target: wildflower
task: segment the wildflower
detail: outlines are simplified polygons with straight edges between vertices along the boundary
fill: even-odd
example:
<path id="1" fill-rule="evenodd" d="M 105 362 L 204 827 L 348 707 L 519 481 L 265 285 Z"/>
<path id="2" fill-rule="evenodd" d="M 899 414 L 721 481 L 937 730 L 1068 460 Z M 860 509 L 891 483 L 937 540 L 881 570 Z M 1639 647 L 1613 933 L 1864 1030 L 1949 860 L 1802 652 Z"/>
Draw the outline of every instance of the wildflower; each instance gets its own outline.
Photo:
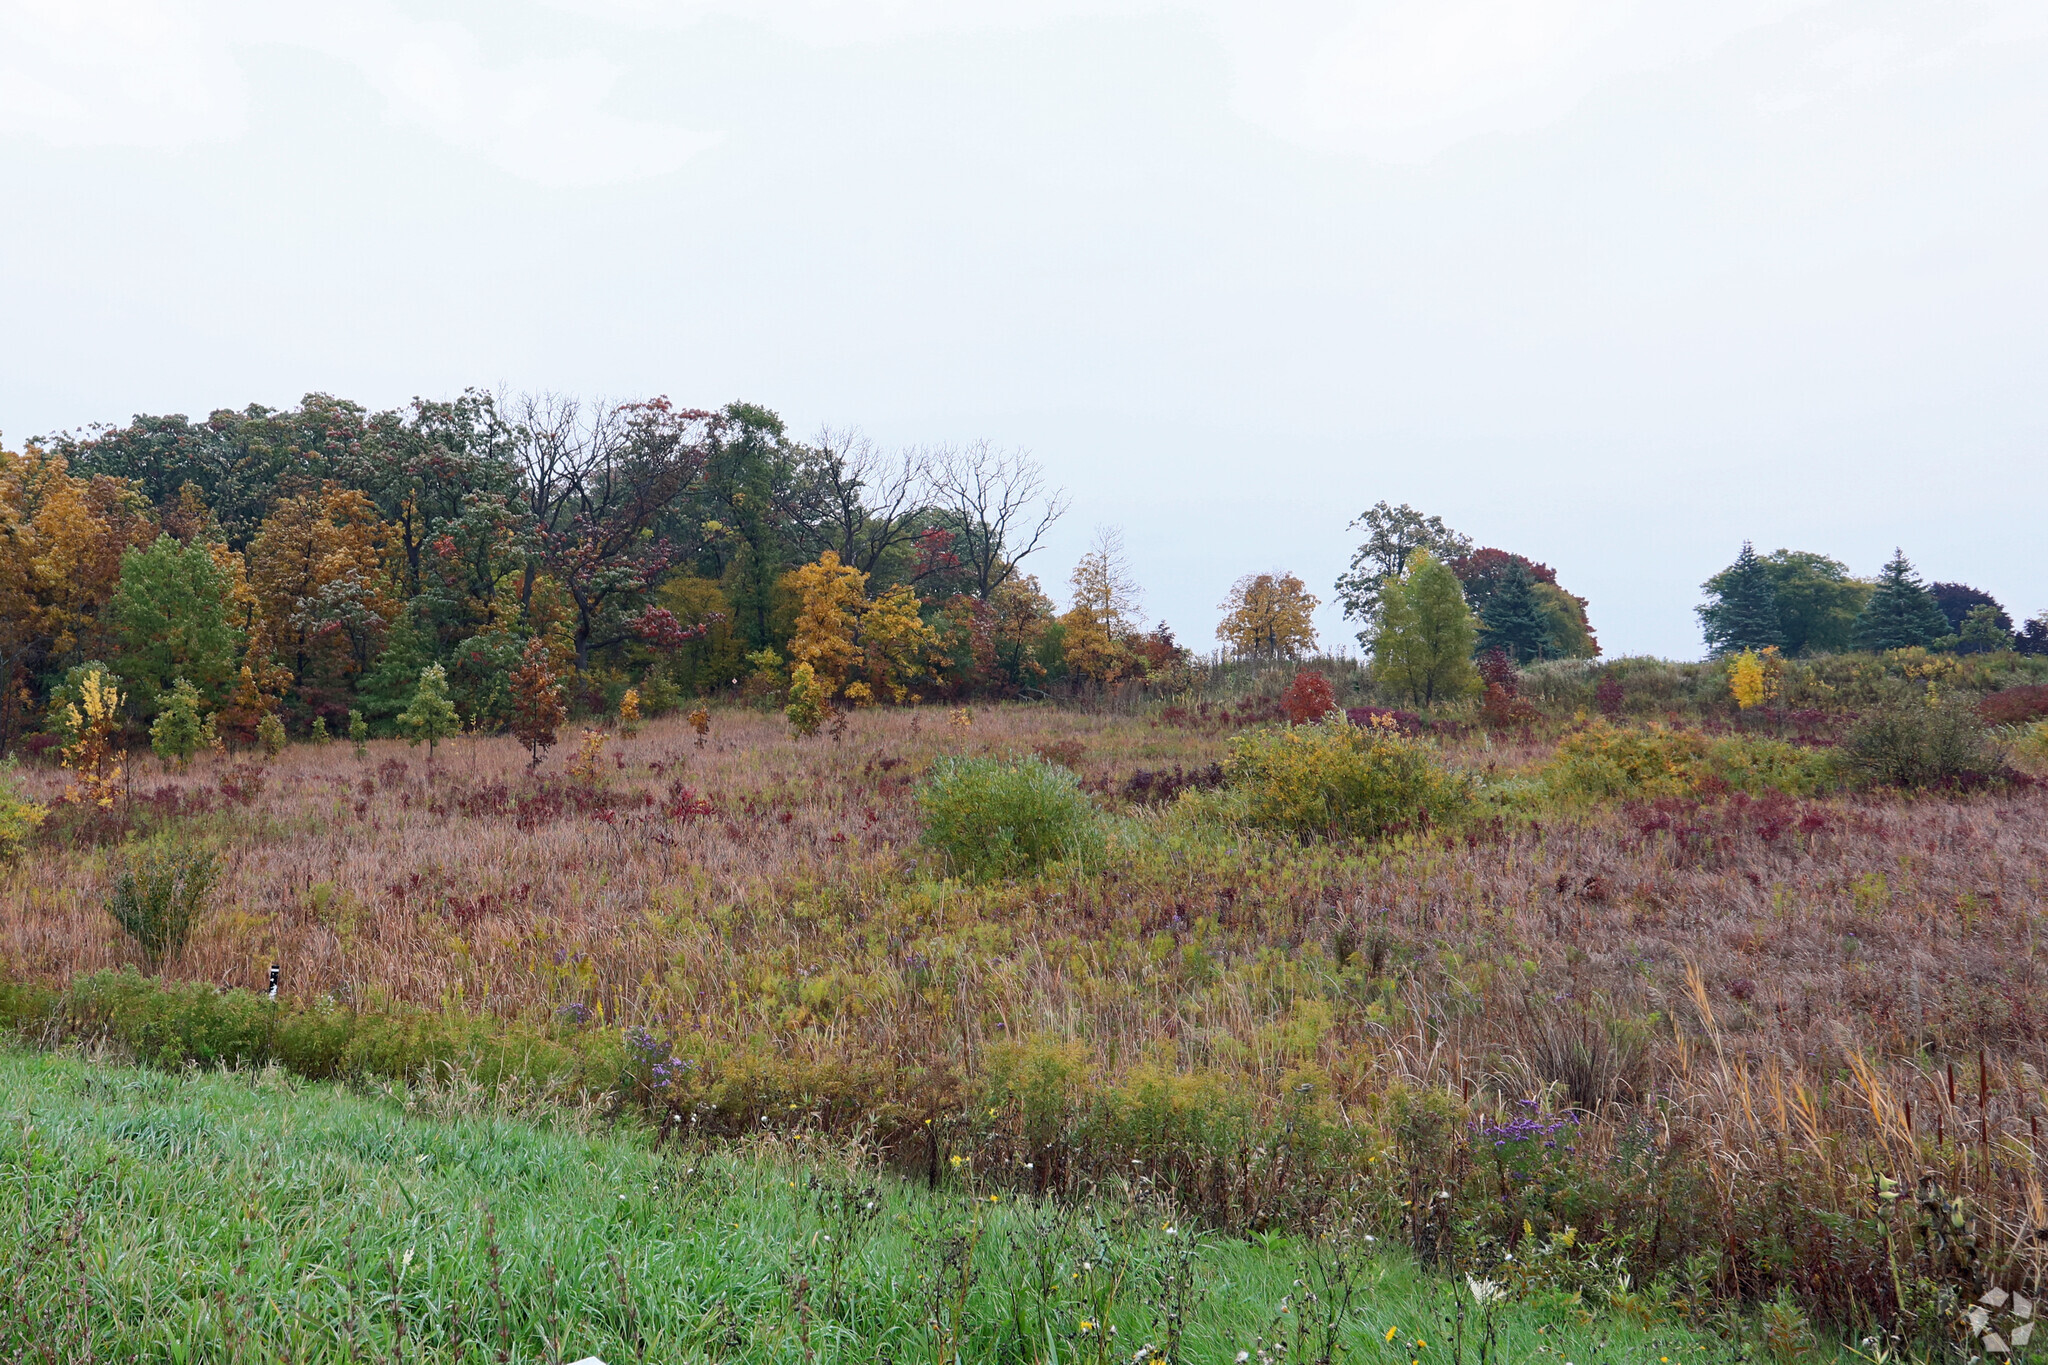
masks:
<path id="1" fill-rule="evenodd" d="M 1398 1333 L 1398 1327 L 1390 1327 L 1387 1331 L 1385 1337 L 1385 1341 L 1390 1344 L 1394 1341 Z"/>
<path id="2" fill-rule="evenodd" d="M 950 1159 L 951 1165 L 956 1168 L 962 1165 L 964 1158 L 956 1153 Z"/>
<path id="3" fill-rule="evenodd" d="M 1079 1330 L 1083 1333 L 1087 1333 L 1093 1330 L 1096 1324 L 1093 1321 L 1084 1319 L 1079 1322 Z"/>
<path id="4" fill-rule="evenodd" d="M 1493 1302 L 1503 1296 L 1504 1290 L 1500 1283 L 1488 1280 L 1480 1280 L 1468 1274 L 1468 1286 L 1476 1302 L 1483 1305 Z"/>

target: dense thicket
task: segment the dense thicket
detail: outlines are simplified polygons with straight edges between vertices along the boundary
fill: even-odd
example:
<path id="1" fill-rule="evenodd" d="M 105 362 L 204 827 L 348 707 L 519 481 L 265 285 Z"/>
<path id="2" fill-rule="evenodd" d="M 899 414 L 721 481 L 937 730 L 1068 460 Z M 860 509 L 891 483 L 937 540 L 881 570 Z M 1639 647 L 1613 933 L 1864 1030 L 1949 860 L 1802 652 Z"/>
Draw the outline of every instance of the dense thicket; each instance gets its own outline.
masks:
<path id="1" fill-rule="evenodd" d="M 1020 569 L 1065 505 L 1028 457 L 986 446 L 889 454 L 843 433 L 797 441 L 766 407 L 736 402 L 717 412 L 679 408 L 662 398 L 599 407 L 549 395 L 505 399 L 475 391 L 380 413 L 322 394 L 283 412 L 256 405 L 195 421 L 173 414 L 53 437 L 0 457 L 0 745 L 16 736 L 72 678 L 99 665 L 121 681 L 132 724 L 147 725 L 182 679 L 231 739 L 250 740 L 268 715 L 296 733 L 344 731 L 352 712 L 388 734 L 437 666 L 465 723 L 500 729 L 517 708 L 510 680 L 537 639 L 581 711 L 615 711 L 627 689 L 650 711 L 717 689 L 784 690 L 786 655 L 821 649 L 846 663 L 836 680 L 854 702 L 921 695 L 1012 694 L 1077 672 L 1103 679 L 1181 657 L 1173 644 L 1121 628 L 1077 671 L 1048 598 Z M 805 600 L 802 570 L 830 560 L 853 582 L 834 615 Z"/>

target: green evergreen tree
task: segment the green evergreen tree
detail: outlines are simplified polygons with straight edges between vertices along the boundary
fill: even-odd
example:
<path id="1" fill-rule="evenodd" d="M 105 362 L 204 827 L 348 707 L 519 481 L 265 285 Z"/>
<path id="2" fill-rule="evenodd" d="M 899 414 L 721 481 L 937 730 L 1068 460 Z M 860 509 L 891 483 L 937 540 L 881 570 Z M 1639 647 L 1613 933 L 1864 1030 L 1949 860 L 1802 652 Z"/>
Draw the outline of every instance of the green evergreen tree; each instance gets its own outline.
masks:
<path id="1" fill-rule="evenodd" d="M 1477 647 L 1482 652 L 1500 649 L 1520 664 L 1557 653 L 1551 637 L 1551 629 L 1534 590 L 1535 579 L 1521 562 L 1512 562 L 1489 598 L 1480 617 Z"/>
<path id="2" fill-rule="evenodd" d="M 1926 588 L 1900 548 L 1881 571 L 1869 599 L 1855 625 L 1854 642 L 1858 649 L 1880 652 L 1891 649 L 1929 646 L 1949 633 L 1948 622 L 1933 594 Z"/>
<path id="3" fill-rule="evenodd" d="M 364 759 L 367 753 L 366 744 L 368 736 L 368 728 L 361 711 L 352 708 L 348 713 L 347 735 L 353 746 L 355 759 Z"/>
<path id="4" fill-rule="evenodd" d="M 210 746 L 212 740 L 212 727 L 202 719 L 200 712 L 201 699 L 197 690 L 187 679 L 180 677 L 162 697 L 157 716 L 150 728 L 151 747 L 161 760 L 184 768 L 192 754 Z"/>
<path id="5" fill-rule="evenodd" d="M 219 706 L 234 681 L 242 649 L 240 635 L 230 620 L 231 583 L 203 542 L 182 543 L 165 533 L 146 549 L 127 551 L 122 558 L 120 581 L 108 610 L 120 644 L 119 670 L 140 716 L 155 715 L 178 678 L 190 683 L 205 704 Z"/>
<path id="6" fill-rule="evenodd" d="M 1783 646 L 1785 639 L 1772 573 L 1746 540 L 1736 561 L 1701 586 L 1713 599 L 1695 608 L 1708 648 L 1713 655 Z"/>
<path id="7" fill-rule="evenodd" d="M 429 764 L 433 762 L 437 742 L 458 732 L 460 725 L 458 713 L 449 696 L 445 671 L 441 665 L 434 663 L 421 671 L 417 688 L 407 709 L 397 717 L 398 726 L 414 747 L 423 739 L 429 744 Z"/>
<path id="8" fill-rule="evenodd" d="M 1375 679 L 1417 704 L 1426 706 L 1455 700 L 1476 690 L 1480 679 L 1472 661 L 1477 629 L 1476 621 L 1451 570 L 1424 549 L 1411 553 L 1406 575 L 1380 590 L 1378 629 L 1373 641 Z"/>

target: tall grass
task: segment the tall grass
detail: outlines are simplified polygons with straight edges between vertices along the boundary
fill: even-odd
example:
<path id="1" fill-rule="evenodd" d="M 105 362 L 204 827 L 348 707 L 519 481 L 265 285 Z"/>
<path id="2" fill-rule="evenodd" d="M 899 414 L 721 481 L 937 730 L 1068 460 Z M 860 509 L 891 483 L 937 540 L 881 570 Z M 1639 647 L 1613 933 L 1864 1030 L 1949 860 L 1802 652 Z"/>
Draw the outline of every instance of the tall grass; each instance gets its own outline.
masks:
<path id="1" fill-rule="evenodd" d="M 673 1130 L 735 1134 L 811 1113 L 822 1130 L 868 1133 L 898 1167 L 927 1176 L 968 1148 L 993 1152 L 1013 1188 L 1073 1196 L 1132 1160 L 1210 1222 L 1236 1228 L 1308 1227 L 1335 1209 L 1472 1265 L 1570 1227 L 1648 1281 L 1763 1302 L 1785 1288 L 1817 1318 L 1933 1329 L 1955 1278 L 1905 1202 L 1874 1202 L 1875 1181 L 1934 1173 L 1945 1199 L 1963 1196 L 1985 1252 L 1972 1275 L 2006 1284 L 2040 1274 L 2042 1073 L 2048 1070 L 2039 940 L 2048 893 L 2048 791 L 2018 785 L 1940 796 L 1674 792 L 1561 806 L 1504 800 L 1486 820 L 1374 842 L 1300 842 L 1103 795 L 1111 848 L 1102 863 L 1001 883 L 951 885 L 920 845 L 913 785 L 940 755 L 1007 756 L 1055 746 L 1091 792 L 1128 791 L 1139 773 L 1220 763 L 1232 729 L 1183 710 L 1181 723 L 1019 706 L 948 715 L 861 712 L 842 738 L 792 742 L 779 720 L 720 711 L 703 750 L 682 722 L 652 721 L 587 782 L 525 768 L 511 740 L 455 740 L 431 782 L 400 746 L 293 748 L 260 772 L 218 766 L 135 778 L 133 826 L 226 849 L 214 910 L 166 972 L 195 986 L 260 988 L 271 961 L 283 967 L 282 1009 L 356 1019 L 464 1020 L 581 1055 L 618 1053 L 625 1027 L 646 1029 L 646 1062 L 623 1083 L 635 1104 Z M 0 967 L 51 988 L 137 959 L 103 908 L 120 834 L 58 810 L 23 864 L 0 875 Z M 1446 739 L 1443 759 L 1499 790 L 1541 771 L 1554 741 L 1520 732 Z M 1482 1130 L 1517 1122 L 1526 1100 L 1546 1124 L 1574 1112 L 1572 1151 L 1526 1153 L 1529 1178 L 1504 1182 Z M 22 782 L 53 798 L 56 775 L 30 771 Z M 103 1027 L 39 1015 L 57 1033 Z"/>

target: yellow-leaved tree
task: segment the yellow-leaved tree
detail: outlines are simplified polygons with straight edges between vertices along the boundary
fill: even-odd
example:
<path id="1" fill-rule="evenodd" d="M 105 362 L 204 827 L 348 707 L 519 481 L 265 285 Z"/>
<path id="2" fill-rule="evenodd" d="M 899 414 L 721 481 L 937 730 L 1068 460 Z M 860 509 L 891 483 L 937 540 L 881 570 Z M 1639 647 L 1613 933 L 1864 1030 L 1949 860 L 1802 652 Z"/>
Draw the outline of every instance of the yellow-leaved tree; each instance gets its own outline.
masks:
<path id="1" fill-rule="evenodd" d="M 885 695 L 895 703 L 919 699 L 910 689 L 931 674 L 931 659 L 940 642 L 922 617 L 922 604 L 908 584 L 897 584 L 869 603 L 859 626 L 869 691 L 873 696 Z"/>
<path id="2" fill-rule="evenodd" d="M 1217 638 L 1240 657 L 1261 659 L 1295 659 L 1312 652 L 1318 642 L 1312 615 L 1320 600 L 1306 590 L 1304 582 L 1290 572 L 1250 574 L 1238 579 L 1222 609 L 1227 613 L 1217 630 Z"/>
<path id="3" fill-rule="evenodd" d="M 922 618 L 922 602 L 908 585 L 898 584 L 871 601 L 866 596 L 867 575 L 840 562 L 837 553 L 828 549 L 815 561 L 789 573 L 783 583 L 800 604 L 788 650 L 794 663 L 811 671 L 806 687 L 826 699 L 843 697 L 859 706 L 885 699 L 899 703 L 914 698 L 910 688 L 929 675 L 931 658 L 938 645 L 937 637 Z"/>
<path id="4" fill-rule="evenodd" d="M 1063 653 L 1070 672 L 1093 682 L 1112 683 L 1134 671 L 1137 664 L 1129 643 L 1138 633 L 1140 590 L 1125 553 L 1121 531 L 1112 527 L 1100 529 L 1090 550 L 1078 561 L 1070 580 L 1073 596 L 1072 608 L 1058 620 L 1064 629 Z"/>
<path id="5" fill-rule="evenodd" d="M 19 673 L 94 652 L 104 633 L 103 610 L 118 585 L 123 551 L 154 539 L 145 500 L 124 480 L 103 476 L 73 477 L 63 456 L 32 444 L 20 454 L 0 449 L 0 691 L 12 692 L 11 683 Z"/>
<path id="6" fill-rule="evenodd" d="M 851 672 L 863 659 L 857 640 L 860 619 L 866 607 L 865 587 L 867 575 L 842 563 L 835 551 L 825 550 L 816 561 L 789 572 L 783 584 L 799 602 L 794 631 L 788 645 L 792 660 L 809 666 L 818 685 L 823 687 L 827 696 L 838 696 Z"/>

